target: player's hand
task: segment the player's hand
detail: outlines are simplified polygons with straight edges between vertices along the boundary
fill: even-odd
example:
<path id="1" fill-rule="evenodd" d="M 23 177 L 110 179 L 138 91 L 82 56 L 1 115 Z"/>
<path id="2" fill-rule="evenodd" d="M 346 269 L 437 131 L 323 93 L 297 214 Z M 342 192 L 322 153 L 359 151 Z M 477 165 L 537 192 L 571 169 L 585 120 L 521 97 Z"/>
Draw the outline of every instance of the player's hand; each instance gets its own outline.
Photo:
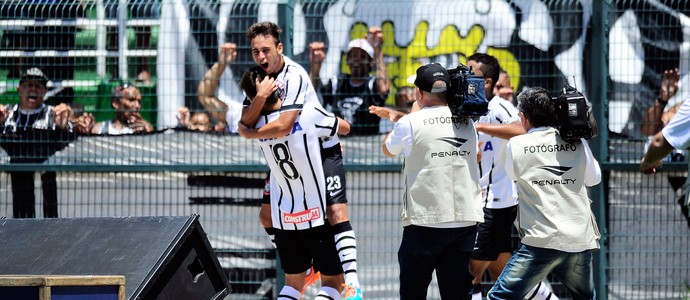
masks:
<path id="1" fill-rule="evenodd" d="M 229 65 L 234 62 L 237 58 L 237 45 L 234 43 L 225 43 L 221 46 L 219 54 L 218 62 L 222 64 Z"/>
<path id="2" fill-rule="evenodd" d="M 309 45 L 310 52 L 309 53 L 309 59 L 311 64 L 321 64 L 325 59 L 326 54 L 325 51 L 325 44 L 322 42 L 317 41 L 315 42 L 311 42 Z"/>
<path id="3" fill-rule="evenodd" d="M 267 76 L 262 79 L 258 78 L 256 80 L 256 85 L 257 93 L 254 98 L 254 102 L 258 99 L 260 101 L 264 101 L 274 93 L 278 88 L 275 83 L 275 79 L 274 79 Z"/>

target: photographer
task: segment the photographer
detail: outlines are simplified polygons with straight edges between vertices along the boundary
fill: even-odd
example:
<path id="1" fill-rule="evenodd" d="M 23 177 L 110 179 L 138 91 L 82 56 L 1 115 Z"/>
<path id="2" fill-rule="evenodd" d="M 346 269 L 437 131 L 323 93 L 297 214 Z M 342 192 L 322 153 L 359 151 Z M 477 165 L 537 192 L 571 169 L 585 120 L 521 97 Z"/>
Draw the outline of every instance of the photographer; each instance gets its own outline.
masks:
<path id="1" fill-rule="evenodd" d="M 480 184 L 482 191 L 482 200 L 485 222 L 479 225 L 476 243 L 470 262 L 470 271 L 473 276 L 473 299 L 479 299 L 482 295 L 481 281 L 484 273 L 488 270 L 491 279 L 495 281 L 509 260 L 512 252 L 512 240 L 513 224 L 517 216 L 518 195 L 516 187 L 512 179 L 508 177 L 498 154 L 503 153 L 508 139 L 512 137 L 525 133 L 519 118 L 517 108 L 510 102 L 494 93 L 499 81 L 501 68 L 497 59 L 490 55 L 483 53 L 475 53 L 468 58 L 468 65 L 476 75 L 483 77 L 485 82 L 484 86 L 485 94 L 490 98 L 487 114 L 479 118 L 475 125 L 479 134 L 479 144 L 481 156 L 480 163 Z M 536 285 L 530 294 L 537 300 L 549 299 L 554 300 L 558 299 L 551 291 L 546 283 Z"/>
<path id="2" fill-rule="evenodd" d="M 488 295 L 488 299 L 523 299 L 529 291 L 550 273 L 563 283 L 574 299 L 593 299 L 595 294 L 592 278 L 592 251 L 598 249 L 600 237 L 587 193 L 587 187 L 598 184 L 601 180 L 601 170 L 584 137 L 566 141 L 557 128 L 563 129 L 564 120 L 558 120 L 563 110 L 544 88 L 533 88 L 522 92 L 518 97 L 520 119 L 526 134 L 511 138 L 506 146 L 504 168 L 510 178 L 517 181 L 518 192 L 521 196 L 519 205 L 521 246 L 513 255 Z"/>
<path id="3" fill-rule="evenodd" d="M 467 268 L 474 244 L 478 222 L 483 222 L 477 158 L 477 134 L 473 123 L 467 118 L 453 115 L 449 109 L 446 94 L 451 82 L 448 71 L 438 64 L 428 64 L 417 69 L 413 83 L 416 87 L 417 101 L 421 110 L 404 116 L 395 124 L 394 128 L 385 138 L 382 147 L 383 153 L 390 157 L 400 154 L 404 156 L 405 193 L 402 214 L 403 236 L 398 255 L 400 267 L 400 299 L 425 299 L 432 274 L 436 270 L 441 299 L 466 299 L 470 293 L 472 277 Z"/>

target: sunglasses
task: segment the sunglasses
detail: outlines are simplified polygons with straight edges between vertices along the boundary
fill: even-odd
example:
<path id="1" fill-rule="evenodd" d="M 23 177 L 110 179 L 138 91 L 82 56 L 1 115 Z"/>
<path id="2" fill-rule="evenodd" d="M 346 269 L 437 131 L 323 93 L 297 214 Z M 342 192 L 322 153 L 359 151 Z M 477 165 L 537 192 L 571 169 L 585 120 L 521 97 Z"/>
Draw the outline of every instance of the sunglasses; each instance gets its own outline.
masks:
<path id="1" fill-rule="evenodd" d="M 121 91 L 130 87 L 133 86 L 130 82 L 126 81 L 124 82 L 122 82 L 117 88 L 118 91 Z"/>
<path id="2" fill-rule="evenodd" d="M 120 98 L 126 98 L 124 94 L 124 91 L 130 87 L 134 87 L 135 86 L 131 83 L 127 81 L 120 83 L 116 88 L 115 87 L 113 93 L 113 97 Z M 136 99 L 128 98 L 126 99 L 130 100 L 134 100 Z"/>

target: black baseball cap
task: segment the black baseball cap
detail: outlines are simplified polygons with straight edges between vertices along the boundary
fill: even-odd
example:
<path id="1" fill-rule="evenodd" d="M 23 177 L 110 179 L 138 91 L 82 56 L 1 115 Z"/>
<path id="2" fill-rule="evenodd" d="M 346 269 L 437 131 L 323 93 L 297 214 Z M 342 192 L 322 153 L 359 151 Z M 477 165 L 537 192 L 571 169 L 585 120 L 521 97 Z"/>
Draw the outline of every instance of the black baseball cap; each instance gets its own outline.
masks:
<path id="1" fill-rule="evenodd" d="M 39 68 L 35 67 L 29 69 L 21 76 L 19 84 L 21 85 L 24 81 L 31 80 L 37 81 L 41 82 L 44 86 L 46 86 L 48 81 L 49 81 L 47 77 Z"/>
<path id="2" fill-rule="evenodd" d="M 413 84 L 421 89 L 421 90 L 432 93 L 439 93 L 447 91 L 448 87 L 450 84 L 450 77 L 446 69 L 437 63 L 431 63 L 426 65 L 425 65 L 418 68 L 415 75 L 409 77 L 407 81 Z M 439 80 L 446 83 L 446 88 L 433 88 L 434 83 Z"/>

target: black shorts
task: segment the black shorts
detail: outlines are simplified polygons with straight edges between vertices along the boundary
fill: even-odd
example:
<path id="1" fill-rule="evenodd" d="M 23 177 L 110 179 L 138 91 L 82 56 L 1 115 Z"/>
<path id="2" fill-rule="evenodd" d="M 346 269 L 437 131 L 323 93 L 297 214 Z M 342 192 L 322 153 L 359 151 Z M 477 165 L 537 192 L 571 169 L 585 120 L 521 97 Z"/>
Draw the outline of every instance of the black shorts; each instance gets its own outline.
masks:
<path id="1" fill-rule="evenodd" d="M 334 238 L 329 223 L 325 221 L 325 225 L 305 230 L 276 230 L 275 237 L 275 241 L 280 259 L 281 266 L 286 274 L 297 274 L 305 271 L 313 265 L 315 270 L 319 271 L 324 275 L 331 276 L 338 275 L 343 273 L 341 262 L 336 250 Z"/>
<path id="2" fill-rule="evenodd" d="M 514 222 L 517 215 L 517 206 L 504 208 L 496 209 L 483 208 L 485 222 L 478 224 L 477 235 L 474 250 L 472 254 L 472 259 L 487 261 L 493 261 L 497 259 L 499 254 L 503 252 L 512 252 L 511 236 L 513 231 Z"/>
<path id="3" fill-rule="evenodd" d="M 326 201 L 327 205 L 342 203 L 347 204 L 346 189 L 346 175 L 342 161 L 342 152 L 340 144 L 338 144 L 330 148 L 322 149 L 321 153 L 322 157 L 322 163 L 325 177 L 326 189 Z M 264 190 L 262 200 L 262 204 L 270 204 L 270 172 L 265 180 Z"/>
<path id="4" fill-rule="evenodd" d="M 346 192 L 346 173 L 343 165 L 341 145 L 339 143 L 332 147 L 321 150 L 326 187 L 326 203 L 329 205 L 340 203 L 347 203 Z"/>

